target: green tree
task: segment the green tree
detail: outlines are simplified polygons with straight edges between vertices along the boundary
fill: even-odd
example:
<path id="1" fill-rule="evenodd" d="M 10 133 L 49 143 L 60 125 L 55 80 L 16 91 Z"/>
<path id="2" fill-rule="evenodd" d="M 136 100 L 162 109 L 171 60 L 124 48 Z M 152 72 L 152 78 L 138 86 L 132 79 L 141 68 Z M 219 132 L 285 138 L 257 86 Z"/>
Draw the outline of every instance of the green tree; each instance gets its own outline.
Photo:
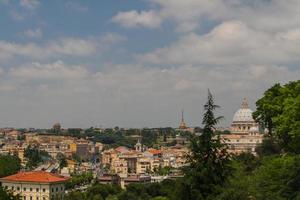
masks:
<path id="1" fill-rule="evenodd" d="M 282 111 L 282 93 L 281 89 L 282 89 L 281 85 L 278 83 L 266 91 L 265 92 L 263 97 L 256 102 L 256 110 L 253 114 L 254 119 L 268 129 L 269 136 L 273 136 L 274 122 L 274 117 L 278 116 Z"/>
<path id="2" fill-rule="evenodd" d="M 208 90 L 208 100 L 204 107 L 205 112 L 204 114 L 202 123 L 204 126 L 201 136 L 194 136 L 191 140 L 190 149 L 190 153 L 188 156 L 188 160 L 189 166 L 186 171 L 186 177 L 190 182 L 187 184 L 183 183 L 183 187 L 189 187 L 191 192 L 189 199 L 204 199 L 211 195 L 215 193 L 217 188 L 225 183 L 228 177 L 231 172 L 230 163 L 230 155 L 227 151 L 227 146 L 221 141 L 220 136 L 215 134 L 215 126 L 219 121 L 223 117 L 215 117 L 214 112 L 219 106 L 215 105 L 212 95 Z M 187 199 L 188 195 L 185 199 Z"/>
<path id="3" fill-rule="evenodd" d="M 76 175 L 72 175 L 71 180 L 70 178 L 66 184 L 66 188 L 69 189 L 74 189 L 76 185 L 77 186 L 82 186 L 88 184 L 90 184 L 93 179 L 93 177 L 92 173 L 81 173 L 83 174 Z"/>
<path id="4" fill-rule="evenodd" d="M 166 197 L 160 196 L 152 198 L 149 200 L 170 200 Z"/>
<path id="5" fill-rule="evenodd" d="M 282 91 L 284 100 L 282 104 L 283 106 L 282 113 L 274 118 L 274 121 L 276 125 L 276 132 L 278 136 L 282 141 L 283 147 L 287 151 L 296 153 L 300 153 L 300 97 L 300 81 L 295 82 L 291 82 L 283 87 Z"/>
<path id="6" fill-rule="evenodd" d="M 33 146 L 28 146 L 25 150 L 24 155 L 28 160 L 27 164 L 27 168 L 32 169 L 36 167 L 40 164 L 51 159 L 51 156 L 45 151 L 39 150 L 37 147 Z"/>
<path id="7" fill-rule="evenodd" d="M 0 199 L 3 200 L 21 200 L 20 196 L 19 195 L 15 196 L 10 192 L 6 190 L 2 187 L 0 185 Z"/>
<path id="8" fill-rule="evenodd" d="M 282 148 L 286 151 L 296 153 L 300 153 L 300 128 L 299 130 L 300 122 L 300 80 L 291 82 L 282 86 L 280 84 L 276 84 L 265 92 L 263 97 L 256 102 L 257 110 L 253 114 L 253 116 L 257 122 L 259 122 L 268 128 L 269 136 L 270 143 L 279 143 Z"/>
<path id="9" fill-rule="evenodd" d="M 245 155 L 240 158 L 234 159 L 232 163 L 233 173 L 232 175 L 227 182 L 221 189 L 219 193 L 216 197 L 212 198 L 215 200 L 253 200 L 251 193 L 250 186 L 254 183 L 250 182 L 252 181 L 248 166 L 249 158 L 247 155 Z M 243 162 L 247 162 L 244 165 Z"/>
<path id="10" fill-rule="evenodd" d="M 78 191 L 71 191 L 73 192 L 69 192 L 65 197 L 66 200 L 86 200 L 85 193 Z"/>
<path id="11" fill-rule="evenodd" d="M 255 172 L 253 176 L 253 180 L 251 186 L 252 195 L 255 199 L 260 200 L 269 200 L 300 199 L 300 194 L 299 190 L 300 184 L 300 159 L 299 155 L 287 155 L 283 156 L 269 157 L 264 158 L 262 165 Z"/>
<path id="12" fill-rule="evenodd" d="M 0 177 L 2 177 L 14 174 L 18 172 L 19 171 L 21 167 L 20 160 L 17 156 L 13 155 L 0 155 Z"/>
<path id="13" fill-rule="evenodd" d="M 259 156 L 265 156 L 277 154 L 280 154 L 281 150 L 281 148 L 276 140 L 272 139 L 268 136 L 265 136 L 263 140 L 261 145 L 256 147 L 256 150 L 255 150 Z"/>
<path id="14" fill-rule="evenodd" d="M 65 155 L 61 153 L 58 153 L 56 157 L 56 159 L 58 160 L 61 170 L 62 168 L 67 166 L 67 161 Z"/>

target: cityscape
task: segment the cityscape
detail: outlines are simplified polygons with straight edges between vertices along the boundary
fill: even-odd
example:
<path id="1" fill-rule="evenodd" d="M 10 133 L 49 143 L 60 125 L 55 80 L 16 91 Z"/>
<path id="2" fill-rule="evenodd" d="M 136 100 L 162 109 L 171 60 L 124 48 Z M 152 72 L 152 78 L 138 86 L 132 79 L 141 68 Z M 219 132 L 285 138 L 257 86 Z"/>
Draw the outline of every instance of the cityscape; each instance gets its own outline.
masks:
<path id="1" fill-rule="evenodd" d="M 243 0 L 129 0 L 120 1 L 114 0 L 89 1 L 73 0 L 0 0 L 0 94 L 0 200 L 295 200 L 300 199 L 300 29 L 300 1 L 256 0 L 247 2 Z"/>
<path id="2" fill-rule="evenodd" d="M 182 111 L 178 127 L 133 129 L 126 129 L 117 127 L 105 129 L 91 127 L 87 129 L 73 128 L 63 129 L 59 123 L 54 124 L 52 128 L 43 130 L 5 128 L 1 129 L 1 143 L 0 154 L 16 156 L 20 161 L 21 168 L 26 169 L 34 169 L 30 171 L 25 170 L 16 175 L 12 175 L 1 179 L 3 186 L 12 189 L 16 188 L 16 194 L 20 193 L 29 199 L 43 198 L 48 199 L 52 197 L 62 198 L 65 188 L 63 184 L 74 175 L 79 176 L 83 174 L 91 178 L 96 178 L 102 184 L 119 184 L 122 188 L 131 183 L 147 183 L 160 182 L 166 179 L 171 179 L 183 177 L 183 173 L 179 170 L 187 164 L 186 155 L 188 154 L 189 139 L 191 135 L 198 135 L 203 133 L 201 127 L 188 127 L 184 117 L 184 112 Z M 217 129 L 220 133 L 223 142 L 229 147 L 228 151 L 234 154 L 239 154 L 243 152 L 249 152 L 255 156 L 256 150 L 262 143 L 263 137 L 269 131 L 260 129 L 259 124 L 253 119 L 252 115 L 253 111 L 250 109 L 246 98 L 244 98 L 239 109 L 235 113 L 230 127 Z M 86 190 L 91 183 L 89 182 L 84 184 L 74 182 L 73 188 L 80 190 Z M 54 192 L 45 186 L 45 192 L 40 196 L 40 189 L 36 190 L 31 188 L 39 188 L 41 182 L 54 188 Z M 30 188 L 27 193 L 25 187 Z M 56 183 L 52 184 L 52 179 Z M 34 182 L 29 184 L 26 182 Z"/>

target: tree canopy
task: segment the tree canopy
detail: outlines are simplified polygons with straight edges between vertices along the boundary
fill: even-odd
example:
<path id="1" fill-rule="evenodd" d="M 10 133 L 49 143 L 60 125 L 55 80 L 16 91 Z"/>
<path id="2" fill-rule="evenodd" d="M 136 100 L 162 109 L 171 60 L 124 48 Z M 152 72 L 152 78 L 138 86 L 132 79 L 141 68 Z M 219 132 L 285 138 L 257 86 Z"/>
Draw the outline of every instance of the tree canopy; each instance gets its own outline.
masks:
<path id="1" fill-rule="evenodd" d="M 3 177 L 17 173 L 20 169 L 21 167 L 20 160 L 17 156 L 13 155 L 0 155 L 0 178 Z"/>
<path id="2" fill-rule="evenodd" d="M 262 98 L 261 98 L 256 102 L 257 110 L 252 114 L 255 120 L 263 125 L 268 128 L 269 136 L 271 140 L 274 140 L 279 143 L 284 150 L 289 152 L 300 153 L 300 88 L 300 80 L 294 81 L 284 85 L 276 84 L 265 92 Z"/>

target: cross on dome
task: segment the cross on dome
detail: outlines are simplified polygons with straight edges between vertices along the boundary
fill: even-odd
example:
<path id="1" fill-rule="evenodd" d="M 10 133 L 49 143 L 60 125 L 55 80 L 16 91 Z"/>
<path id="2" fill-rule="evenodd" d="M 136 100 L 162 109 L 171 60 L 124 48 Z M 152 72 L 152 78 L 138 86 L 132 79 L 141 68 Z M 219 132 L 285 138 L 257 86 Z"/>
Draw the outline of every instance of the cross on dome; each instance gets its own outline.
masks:
<path id="1" fill-rule="evenodd" d="M 248 102 L 246 97 L 245 99 L 244 97 L 242 104 L 242 108 L 245 109 L 249 108 Z"/>

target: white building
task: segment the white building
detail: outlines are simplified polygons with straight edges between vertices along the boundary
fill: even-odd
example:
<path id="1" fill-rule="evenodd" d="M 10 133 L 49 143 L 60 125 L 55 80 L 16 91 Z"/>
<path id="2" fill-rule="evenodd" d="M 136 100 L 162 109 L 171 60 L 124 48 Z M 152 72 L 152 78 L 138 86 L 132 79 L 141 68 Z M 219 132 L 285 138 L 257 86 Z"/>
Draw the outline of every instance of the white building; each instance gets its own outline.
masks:
<path id="1" fill-rule="evenodd" d="M 2 183 L 2 187 L 12 191 L 14 195 L 20 195 L 23 200 L 53 200 L 51 199 L 59 200 L 63 200 L 65 192 L 65 183 L 69 178 L 64 177 L 54 174 L 42 171 L 32 171 L 30 172 L 23 172 L 2 178 L 0 180 Z"/>
<path id="2" fill-rule="evenodd" d="M 255 121 L 252 116 L 253 111 L 249 108 L 248 103 L 246 99 L 244 99 L 241 108 L 237 110 L 235 114 L 234 115 L 232 123 L 230 128 L 231 134 L 223 134 L 221 137 L 228 146 L 230 151 L 234 153 L 249 152 L 255 154 L 255 150 L 257 146 L 258 146 L 262 143 L 263 139 L 263 134 L 259 132 L 259 126 Z"/>

